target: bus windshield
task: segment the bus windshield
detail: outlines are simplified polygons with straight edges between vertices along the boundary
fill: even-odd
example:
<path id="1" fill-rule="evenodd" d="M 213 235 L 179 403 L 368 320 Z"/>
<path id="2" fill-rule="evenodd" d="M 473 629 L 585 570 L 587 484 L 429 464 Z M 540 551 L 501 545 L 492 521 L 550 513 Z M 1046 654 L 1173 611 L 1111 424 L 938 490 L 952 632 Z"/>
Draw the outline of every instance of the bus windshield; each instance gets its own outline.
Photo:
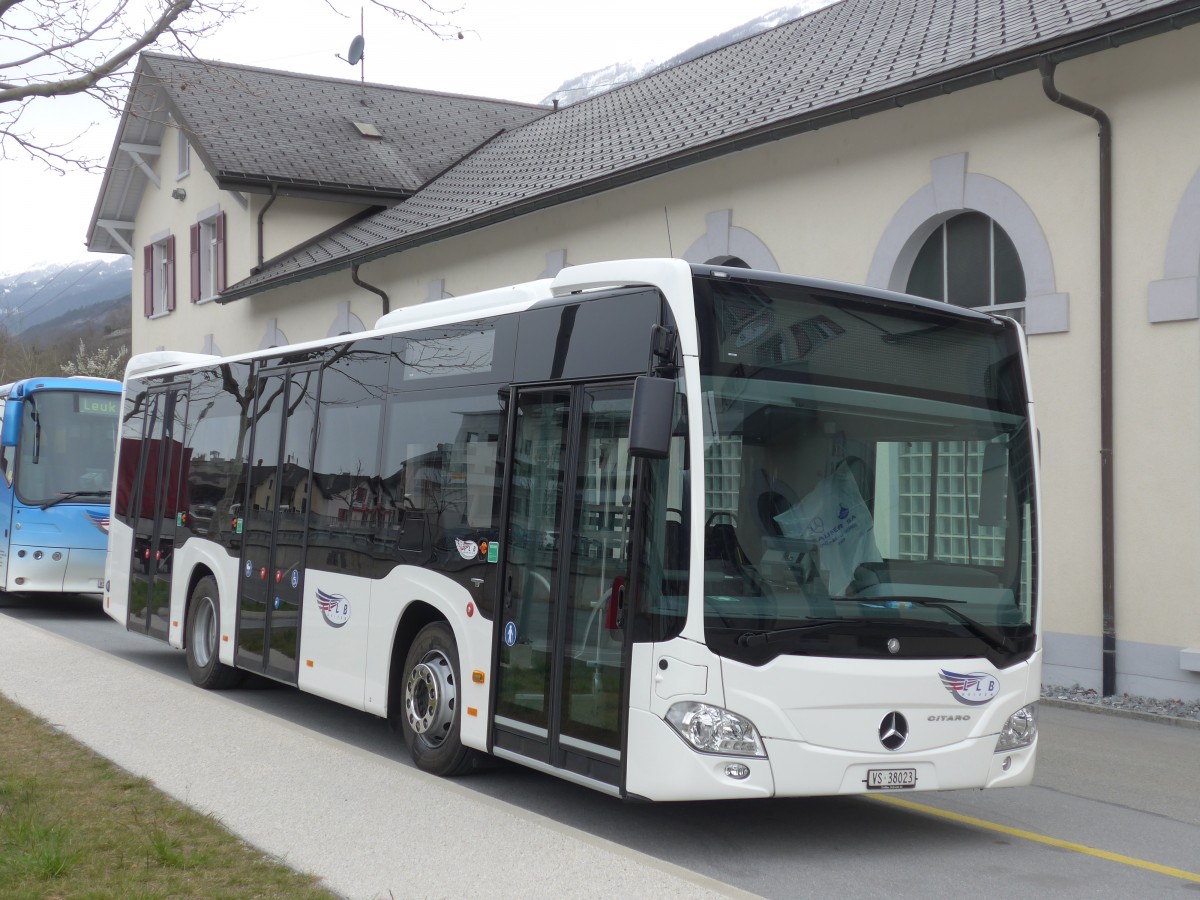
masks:
<path id="1" fill-rule="evenodd" d="M 26 504 L 46 507 L 65 502 L 107 503 L 111 491 L 119 400 L 116 395 L 80 391 L 46 390 L 28 394 L 24 399 L 14 487 L 18 498 Z"/>
<path id="2" fill-rule="evenodd" d="M 712 650 L 755 665 L 782 654 L 895 658 L 987 658 L 1000 667 L 1028 657 L 1034 649 L 1034 490 L 1032 449 L 1017 330 L 995 319 L 926 306 L 855 297 L 810 285 L 698 277 L 695 283 L 700 327 L 705 474 L 705 634 Z"/>

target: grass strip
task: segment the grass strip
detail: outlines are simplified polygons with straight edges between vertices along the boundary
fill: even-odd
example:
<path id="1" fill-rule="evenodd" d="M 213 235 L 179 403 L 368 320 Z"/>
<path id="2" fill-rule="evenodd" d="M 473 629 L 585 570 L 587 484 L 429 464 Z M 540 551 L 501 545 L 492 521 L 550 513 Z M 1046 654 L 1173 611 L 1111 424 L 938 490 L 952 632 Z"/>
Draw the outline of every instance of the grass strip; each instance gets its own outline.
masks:
<path id="1" fill-rule="evenodd" d="M 247 845 L 223 828 L 214 817 L 193 811 L 157 790 L 146 780 L 127 773 L 0 695 L 0 898 L 24 898 L 123 898 L 331 898 L 336 896 L 319 886 L 317 877 L 298 873 Z"/>

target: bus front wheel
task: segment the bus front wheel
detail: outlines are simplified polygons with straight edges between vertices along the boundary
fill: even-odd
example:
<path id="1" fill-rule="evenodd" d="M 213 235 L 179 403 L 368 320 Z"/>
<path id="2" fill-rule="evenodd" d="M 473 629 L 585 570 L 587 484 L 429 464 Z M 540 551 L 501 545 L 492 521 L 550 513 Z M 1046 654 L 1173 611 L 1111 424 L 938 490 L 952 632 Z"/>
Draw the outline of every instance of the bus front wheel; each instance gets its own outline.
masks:
<path id="1" fill-rule="evenodd" d="M 188 669 L 194 684 L 203 688 L 216 690 L 234 687 L 241 681 L 242 672 L 219 661 L 220 617 L 219 594 L 214 580 L 209 576 L 204 576 L 196 585 L 189 599 L 187 615 L 186 654 Z"/>
<path id="2" fill-rule="evenodd" d="M 403 739 L 417 767 L 426 772 L 441 776 L 451 776 L 465 773 L 473 767 L 475 752 L 462 744 L 460 735 L 459 664 L 457 648 L 450 627 L 444 622 L 434 622 L 424 627 L 417 635 L 406 657 L 403 672 L 401 708 L 398 718 Z"/>

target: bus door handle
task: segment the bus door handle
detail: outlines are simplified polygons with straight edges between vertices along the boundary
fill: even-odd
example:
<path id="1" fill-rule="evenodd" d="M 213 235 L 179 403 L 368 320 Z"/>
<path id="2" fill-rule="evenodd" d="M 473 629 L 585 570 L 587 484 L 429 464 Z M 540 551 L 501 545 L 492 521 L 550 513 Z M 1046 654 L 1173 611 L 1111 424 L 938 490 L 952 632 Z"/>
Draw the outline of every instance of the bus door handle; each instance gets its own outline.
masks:
<path id="1" fill-rule="evenodd" d="M 623 627 L 626 580 L 625 576 L 618 576 L 614 580 L 611 588 L 606 610 L 605 621 L 605 627 L 609 630 L 617 630 Z"/>

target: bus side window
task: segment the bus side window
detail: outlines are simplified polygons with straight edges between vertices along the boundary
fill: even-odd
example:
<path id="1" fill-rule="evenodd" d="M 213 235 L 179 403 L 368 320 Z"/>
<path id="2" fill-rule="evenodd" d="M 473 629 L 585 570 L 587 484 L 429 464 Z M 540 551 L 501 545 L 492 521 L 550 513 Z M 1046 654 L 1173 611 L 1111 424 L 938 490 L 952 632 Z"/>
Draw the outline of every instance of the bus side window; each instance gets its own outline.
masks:
<path id="1" fill-rule="evenodd" d="M 476 598 L 477 609 L 490 616 L 496 566 L 489 563 L 488 549 L 498 540 L 501 482 L 499 447 L 505 421 L 502 403 L 495 384 L 461 389 L 407 390 L 392 394 L 387 405 L 387 433 L 380 475 L 388 503 L 383 520 L 395 526 L 387 531 L 386 547 L 396 562 L 423 566 L 440 571 L 469 589 Z M 473 583 L 484 578 L 482 587 Z"/>

